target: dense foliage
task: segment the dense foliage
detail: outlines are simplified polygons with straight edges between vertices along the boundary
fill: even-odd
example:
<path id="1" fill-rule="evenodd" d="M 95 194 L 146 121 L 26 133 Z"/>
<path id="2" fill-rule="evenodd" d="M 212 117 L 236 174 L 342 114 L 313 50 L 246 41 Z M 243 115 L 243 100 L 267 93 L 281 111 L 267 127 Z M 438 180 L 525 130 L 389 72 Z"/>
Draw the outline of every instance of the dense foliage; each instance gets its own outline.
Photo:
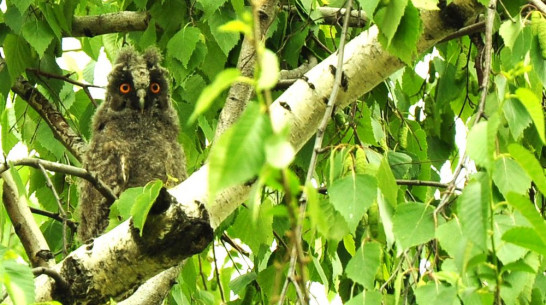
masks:
<path id="1" fill-rule="evenodd" d="M 295 0 L 280 3 L 266 35 L 265 46 L 257 44 L 259 57 L 255 79 L 244 78 L 235 69 L 243 38 L 253 36 L 251 3 L 243 0 L 147 1 L 9 0 L 0 15 L 0 39 L 3 61 L 0 65 L 1 148 L 5 156 L 21 142 L 32 157 L 77 166 L 81 157 L 56 138 L 41 112 L 27 102 L 31 98 L 11 91 L 24 79 L 30 81 L 65 118 L 69 127 L 84 139 L 89 139 L 90 120 L 95 108 L 84 84 L 94 84 L 96 65 L 102 50 L 112 62 L 120 48 L 128 42 L 140 50 L 155 44 L 164 52 L 164 64 L 172 74 L 172 96 L 183 127 L 179 138 L 186 152 L 190 173 L 210 160 L 209 190 L 211 198 L 222 188 L 241 183 L 255 183 L 250 198 L 216 230 L 216 240 L 207 250 L 188 259 L 168 297 L 167 304 L 260 304 L 316 300 L 308 291 L 324 291 L 327 298 L 349 304 L 538 304 L 546 303 L 545 257 L 546 253 L 546 177 L 543 171 L 545 135 L 543 89 L 546 84 L 546 14 L 523 0 L 498 1 L 491 47 L 486 42 L 483 27 L 439 44 L 424 54 L 417 54 L 416 43 L 422 32 L 420 10 L 437 8 L 438 0 L 357 0 L 352 8 L 362 10 L 371 22 L 350 25 L 347 38 L 353 38 L 373 24 L 378 25 L 382 45 L 408 65 L 345 109 L 338 109 L 328 125 L 312 179 L 306 183 L 314 140 L 310 140 L 297 154 L 288 142 L 288 131 L 274 129 L 265 107 L 284 91 L 274 76 L 279 69 L 294 69 L 316 57 L 319 62 L 338 50 L 342 31 L 343 15 L 333 22 L 323 17 L 319 7 L 343 7 L 344 1 Z M 15 164 L 8 170 L 15 182 L 18 199 L 36 212 L 34 217 L 58 262 L 79 245 L 72 224 L 77 221 L 77 178 L 65 173 Z M 0 210 L 0 284 L 15 304 L 30 304 L 34 294 L 30 263 L 5 209 Z M 129 32 L 112 32 L 89 37 L 73 34 L 75 18 L 122 11 L 147 11 L 145 28 Z M 239 121 L 215 142 L 215 127 L 229 87 L 235 79 L 253 83 L 258 89 Z M 80 36 L 81 50 L 91 59 L 84 69 L 62 70 L 56 60 L 64 55 L 63 37 Z M 158 184 L 123 195 L 124 202 L 152 190 L 157 196 Z M 487 51 L 492 51 L 491 72 L 483 60 Z M 482 82 L 487 75 L 490 81 L 484 89 Z M 299 211 L 305 201 L 305 218 Z"/>

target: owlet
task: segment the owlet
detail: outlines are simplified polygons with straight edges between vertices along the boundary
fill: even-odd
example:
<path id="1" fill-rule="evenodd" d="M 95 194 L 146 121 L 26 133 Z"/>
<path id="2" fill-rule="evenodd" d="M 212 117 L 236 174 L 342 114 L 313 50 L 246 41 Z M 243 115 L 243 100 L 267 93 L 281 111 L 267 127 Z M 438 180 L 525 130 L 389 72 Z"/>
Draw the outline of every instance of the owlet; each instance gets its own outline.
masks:
<path id="1" fill-rule="evenodd" d="M 131 47 L 127 47 L 121 50 L 110 74 L 104 102 L 99 106 L 93 118 L 92 129 L 92 137 L 83 159 L 83 166 L 107 185 L 118 195 L 127 188 L 141 186 L 155 179 L 159 179 L 166 183 L 167 187 L 186 179 L 185 155 L 177 140 L 179 132 L 179 119 L 170 99 L 168 71 L 160 65 L 162 57 L 156 48 L 151 48 L 140 54 Z M 78 230 L 79 240 L 86 241 L 103 233 L 109 222 L 108 217 L 112 202 L 103 197 L 90 182 L 83 180 L 80 185 L 80 222 Z"/>

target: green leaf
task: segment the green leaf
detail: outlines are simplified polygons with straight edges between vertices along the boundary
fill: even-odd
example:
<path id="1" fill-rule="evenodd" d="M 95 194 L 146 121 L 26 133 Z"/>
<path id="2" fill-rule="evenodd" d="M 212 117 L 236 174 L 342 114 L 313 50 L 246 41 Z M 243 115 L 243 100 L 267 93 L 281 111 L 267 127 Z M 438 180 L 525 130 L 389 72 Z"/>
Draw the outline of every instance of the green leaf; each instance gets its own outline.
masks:
<path id="1" fill-rule="evenodd" d="M 202 9 L 205 14 L 204 18 L 208 18 L 209 17 L 224 4 L 227 0 L 197 0 L 197 3 L 201 5 Z"/>
<path id="2" fill-rule="evenodd" d="M 429 304 L 432 305 L 439 304 L 452 305 L 459 304 L 457 297 L 457 291 L 456 287 L 452 286 L 447 286 L 441 283 L 435 284 L 433 280 L 425 285 L 417 287 L 415 292 L 416 300 L 418 305 L 425 305 Z"/>
<path id="3" fill-rule="evenodd" d="M 173 57 L 180 61 L 186 69 L 190 60 L 191 56 L 195 50 L 198 42 L 202 34 L 199 28 L 194 27 L 190 26 L 186 26 L 179 31 L 171 38 L 167 44 L 167 56 Z"/>
<path id="4" fill-rule="evenodd" d="M 536 252 L 542 255 L 546 255 L 546 244 L 542 241 L 540 237 L 537 233 L 535 229 L 527 227 L 514 227 L 503 234 L 502 239 L 503 240 L 508 242 L 519 246 Z"/>
<path id="5" fill-rule="evenodd" d="M 257 274 L 254 272 L 249 272 L 247 273 L 242 275 L 234 279 L 230 282 L 229 286 L 234 293 L 239 294 L 244 291 L 245 288 L 257 278 Z"/>
<path id="6" fill-rule="evenodd" d="M 265 246 L 269 247 L 274 238 L 272 229 L 273 221 L 273 214 L 272 212 L 273 206 L 270 200 L 266 200 L 259 205 L 260 206 L 254 208 L 259 209 L 257 217 L 254 219 L 253 212 L 249 209 L 245 208 L 241 208 L 238 213 L 234 223 L 232 225 L 228 230 L 230 236 L 239 238 L 239 239 L 250 247 L 254 253 L 259 253 L 260 247 Z"/>
<path id="7" fill-rule="evenodd" d="M 34 277 L 31 270 L 28 265 L 19 263 L 15 260 L 2 260 L 0 262 L 1 264 L 0 273 L 3 268 L 3 283 L 11 300 L 17 305 L 25 305 L 34 303 L 35 296 Z"/>
<path id="8" fill-rule="evenodd" d="M 457 201 L 459 216 L 463 233 L 473 242 L 482 249 L 487 249 L 486 240 L 489 221 L 490 201 L 490 191 L 488 187 L 485 175 L 481 174 L 477 174 L 466 186 Z"/>
<path id="9" fill-rule="evenodd" d="M 518 98 L 525 107 L 526 108 L 534 123 L 537 131 L 543 144 L 546 144 L 545 134 L 545 130 L 544 113 L 542 110 L 542 106 L 541 102 L 535 94 L 530 90 L 526 88 L 519 88 L 515 91 Z"/>
<path id="10" fill-rule="evenodd" d="M 155 44 L 157 39 L 156 28 L 156 23 L 154 19 L 151 19 L 149 24 L 145 31 L 143 32 L 141 37 L 139 41 L 139 46 L 143 49 L 144 49 Z"/>
<path id="11" fill-rule="evenodd" d="M 14 1 L 9 1 L 14 4 L 20 12 L 22 14 L 24 14 L 31 4 L 32 4 L 33 0 L 18 0 Z"/>
<path id="12" fill-rule="evenodd" d="M 477 165 L 479 165 L 489 169 L 493 158 L 492 154 L 490 154 L 490 150 L 488 136 L 488 122 L 484 121 L 481 121 L 472 127 L 468 135 L 467 142 L 467 153 L 471 159 L 475 161 Z"/>
<path id="13" fill-rule="evenodd" d="M 31 66 L 33 56 L 32 55 L 30 47 L 26 41 L 22 38 L 18 36 L 11 34 L 7 34 L 4 40 L 3 47 L 5 55 L 5 58 L 12 83 L 14 83 L 15 79 L 23 73 L 27 67 Z"/>
<path id="14" fill-rule="evenodd" d="M 235 68 L 229 68 L 219 73 L 211 84 L 203 89 L 198 99 L 194 110 L 189 119 L 188 124 L 193 124 L 197 118 L 209 109 L 215 99 L 225 90 L 230 87 L 232 83 L 236 81 L 240 74 L 239 70 Z"/>
<path id="15" fill-rule="evenodd" d="M 51 43 L 55 36 L 48 24 L 42 21 L 37 20 L 33 22 L 26 22 L 22 29 L 22 35 L 26 40 L 34 49 L 40 58 L 44 55 L 44 53 L 47 48 Z"/>
<path id="16" fill-rule="evenodd" d="M 295 150 L 289 141 L 286 137 L 279 135 L 274 135 L 267 140 L 265 148 L 266 156 L 267 163 L 275 168 L 280 169 L 287 168 L 291 164 L 294 159 L 296 154 Z"/>
<path id="17" fill-rule="evenodd" d="M 417 43 L 423 30 L 421 18 L 419 16 L 419 11 L 413 6 L 411 1 L 409 1 L 404 14 L 393 38 L 390 43 L 386 43 L 390 46 L 386 49 L 392 54 L 397 56 L 408 65 L 412 63 L 417 52 Z"/>
<path id="18" fill-rule="evenodd" d="M 408 0 L 391 0 L 389 1 L 385 1 L 387 4 L 379 8 L 376 12 L 374 18 L 375 22 L 379 29 L 381 34 L 383 35 L 386 40 L 386 47 L 390 46 L 391 42 L 395 35 L 404 14 L 406 7 L 408 3 Z"/>
<path id="19" fill-rule="evenodd" d="M 524 106 L 516 99 L 510 99 L 505 100 L 503 105 L 504 115 L 508 123 L 511 132 L 513 136 L 516 140 L 519 140 L 523 134 L 523 131 L 531 124 L 532 120 L 530 116 Z"/>
<path id="20" fill-rule="evenodd" d="M 210 195 L 214 197 L 215 192 L 227 187 L 248 181 L 257 175 L 265 162 L 265 150 L 264 152 L 265 141 L 272 133 L 272 129 L 268 116 L 261 112 L 259 104 L 254 103 L 250 103 L 237 122 L 223 134 L 211 150 L 209 158 L 210 163 L 209 176 L 209 185 Z"/>
<path id="21" fill-rule="evenodd" d="M 212 36 L 213 36 L 223 53 L 227 56 L 232 49 L 236 46 L 240 39 L 240 34 L 235 32 L 222 30 L 220 28 L 221 26 L 234 19 L 234 16 L 230 15 L 227 11 L 222 10 L 218 10 L 208 22 Z"/>
<path id="22" fill-rule="evenodd" d="M 328 200 L 322 200 L 320 199 L 316 190 L 313 186 L 307 185 L 305 189 L 307 195 L 309 218 L 310 218 L 312 227 L 317 229 L 318 232 L 328 240 L 338 241 L 348 234 L 350 233 L 346 223 L 341 215 L 336 211 Z"/>
<path id="23" fill-rule="evenodd" d="M 360 6 L 362 9 L 370 19 L 371 20 L 373 20 L 374 13 L 380 1 L 381 0 L 358 0 L 358 2 Z"/>
<path id="24" fill-rule="evenodd" d="M 404 249 L 424 243 L 434 238 L 434 230 L 433 207 L 421 203 L 412 202 L 398 205 L 393 220 L 393 231 L 396 239 Z"/>
<path id="25" fill-rule="evenodd" d="M 543 171 L 542 167 L 538 161 L 532 153 L 527 150 L 522 146 L 515 143 L 508 146 L 508 150 L 512 156 L 518 163 L 533 181 L 542 194 L 546 194 L 546 178 Z"/>
<path id="26" fill-rule="evenodd" d="M 510 192 L 514 192 L 518 193 L 523 194 L 527 192 L 531 185 L 531 181 L 529 177 L 516 161 L 510 158 L 502 157 L 495 161 L 493 169 L 493 180 L 501 192 L 505 196 Z"/>
<path id="27" fill-rule="evenodd" d="M 514 21 L 508 20 L 502 23 L 499 29 L 499 33 L 508 48 L 512 49 L 517 39 L 523 28 L 523 24 L 522 23 L 519 14 Z"/>
<path id="28" fill-rule="evenodd" d="M 382 294 L 378 291 L 372 290 L 365 290 L 365 291 L 357 295 L 349 300 L 345 305 L 381 305 L 382 298 Z"/>
<path id="29" fill-rule="evenodd" d="M 348 263 L 345 269 L 347 277 L 360 284 L 365 288 L 370 290 L 374 289 L 374 281 L 380 265 L 381 263 L 381 248 L 379 244 L 375 242 L 365 242 L 357 251 Z"/>
<path id="30" fill-rule="evenodd" d="M 133 223 L 134 227 L 140 230 L 140 236 L 142 236 L 145 222 L 147 218 L 149 212 L 159 194 L 161 189 L 163 186 L 163 182 L 160 180 L 155 180 L 146 184 L 141 195 L 136 198 L 132 207 L 131 208 L 131 215 L 133 218 Z"/>
<path id="31" fill-rule="evenodd" d="M 137 8 L 140 9 L 144 9 L 146 8 L 147 0 L 134 0 L 134 2 Z"/>
<path id="32" fill-rule="evenodd" d="M 540 238 L 536 241 L 546 244 L 546 224 L 544 220 L 526 196 L 514 193 L 510 193 L 507 195 L 507 199 L 510 205 L 517 209 L 530 223 Z"/>
<path id="33" fill-rule="evenodd" d="M 261 57 L 260 70 L 256 86 L 256 90 L 268 90 L 273 88 L 277 83 L 279 79 L 280 75 L 279 61 L 275 53 L 268 49 L 265 49 Z"/>
<path id="34" fill-rule="evenodd" d="M 304 45 L 309 32 L 309 27 L 304 27 L 299 31 L 295 32 L 289 39 L 283 51 L 282 59 L 288 63 L 290 67 L 295 68 L 299 65 L 299 59 L 301 54 L 301 50 Z"/>
<path id="35" fill-rule="evenodd" d="M 330 201 L 334 207 L 345 219 L 349 227 L 350 232 L 354 232 L 358 224 L 367 210 L 375 200 L 377 195 L 377 181 L 371 176 L 358 174 L 356 175 L 350 175 L 334 181 L 331 187 L 329 187 L 328 192 L 330 196 Z"/>
<path id="36" fill-rule="evenodd" d="M 2 113 L 0 125 L 1 127 L 1 138 L 2 152 L 7 153 L 20 141 L 20 135 L 12 129 L 15 123 L 15 119 L 13 117 L 14 113 L 13 112 L 13 108 L 5 108 Z"/>

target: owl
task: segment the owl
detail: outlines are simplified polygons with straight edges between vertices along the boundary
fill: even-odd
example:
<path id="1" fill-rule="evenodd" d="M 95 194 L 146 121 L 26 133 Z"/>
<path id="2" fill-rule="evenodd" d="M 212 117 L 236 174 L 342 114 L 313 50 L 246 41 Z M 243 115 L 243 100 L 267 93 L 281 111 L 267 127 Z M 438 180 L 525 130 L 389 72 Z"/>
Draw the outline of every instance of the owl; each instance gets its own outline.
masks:
<path id="1" fill-rule="evenodd" d="M 117 196 L 129 187 L 143 186 L 154 179 L 160 179 L 169 187 L 186 178 L 185 154 L 177 140 L 179 132 L 179 119 L 170 99 L 168 71 L 160 65 L 161 55 L 158 49 L 150 48 L 141 54 L 137 52 L 131 47 L 126 47 L 120 51 L 119 55 L 108 78 L 108 83 L 104 102 L 98 107 L 93 117 L 91 139 L 82 161 L 84 167 L 112 189 Z M 108 216 L 112 202 L 103 197 L 89 181 L 81 181 L 79 189 L 80 197 L 78 237 L 83 242 L 102 234 L 109 222 Z"/>

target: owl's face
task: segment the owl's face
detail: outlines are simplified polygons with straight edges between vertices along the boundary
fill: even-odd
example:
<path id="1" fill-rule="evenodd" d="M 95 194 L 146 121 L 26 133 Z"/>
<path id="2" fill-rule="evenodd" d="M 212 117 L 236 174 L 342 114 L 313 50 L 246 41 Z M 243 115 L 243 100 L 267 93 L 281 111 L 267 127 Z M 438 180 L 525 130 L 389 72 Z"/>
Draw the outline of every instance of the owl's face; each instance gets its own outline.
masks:
<path id="1" fill-rule="evenodd" d="M 119 111 L 126 109 L 138 110 L 142 112 L 154 107 L 161 109 L 168 107 L 170 98 L 169 96 L 168 73 L 160 64 L 161 56 L 157 49 L 151 48 L 145 51 L 142 55 L 137 53 L 133 48 L 128 47 L 123 49 L 120 53 L 111 73 L 107 76 L 109 82 L 107 87 L 106 100 L 112 110 Z"/>

